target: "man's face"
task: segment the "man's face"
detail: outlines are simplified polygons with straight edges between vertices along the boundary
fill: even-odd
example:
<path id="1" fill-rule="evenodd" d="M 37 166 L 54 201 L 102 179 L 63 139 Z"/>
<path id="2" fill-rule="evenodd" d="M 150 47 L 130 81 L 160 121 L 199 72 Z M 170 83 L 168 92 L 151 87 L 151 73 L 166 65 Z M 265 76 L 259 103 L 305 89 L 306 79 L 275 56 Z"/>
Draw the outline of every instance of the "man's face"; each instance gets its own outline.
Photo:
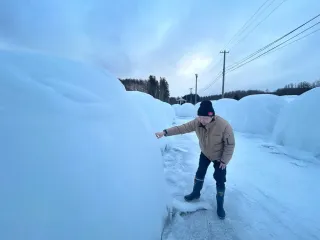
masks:
<path id="1" fill-rule="evenodd" d="M 211 122 L 212 118 L 213 117 L 205 116 L 199 116 L 198 118 L 201 123 L 201 124 L 206 125 Z"/>

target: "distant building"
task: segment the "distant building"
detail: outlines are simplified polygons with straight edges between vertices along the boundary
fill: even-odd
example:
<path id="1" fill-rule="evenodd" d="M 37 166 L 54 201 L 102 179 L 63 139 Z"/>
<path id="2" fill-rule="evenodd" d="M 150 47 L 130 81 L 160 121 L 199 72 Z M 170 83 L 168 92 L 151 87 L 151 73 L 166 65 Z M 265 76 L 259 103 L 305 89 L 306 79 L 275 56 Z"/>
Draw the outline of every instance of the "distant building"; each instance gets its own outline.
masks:
<path id="1" fill-rule="evenodd" d="M 186 100 L 182 98 L 177 97 L 179 98 L 176 99 L 179 104 L 181 105 L 186 102 Z"/>

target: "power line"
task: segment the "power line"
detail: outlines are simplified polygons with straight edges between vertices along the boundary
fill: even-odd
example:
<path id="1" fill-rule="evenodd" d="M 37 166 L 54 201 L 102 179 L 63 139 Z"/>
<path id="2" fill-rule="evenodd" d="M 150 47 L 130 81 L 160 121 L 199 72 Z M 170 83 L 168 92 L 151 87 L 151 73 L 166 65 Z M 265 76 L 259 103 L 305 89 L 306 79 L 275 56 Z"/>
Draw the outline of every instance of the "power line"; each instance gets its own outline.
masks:
<path id="1" fill-rule="evenodd" d="M 234 64 L 231 65 L 227 67 L 227 70 L 229 70 L 239 65 L 256 55 L 263 51 L 274 44 L 278 42 L 289 35 L 306 25 L 310 22 L 319 17 L 320 15 L 319 13 L 318 15 L 312 18 L 306 22 L 294 29 L 288 33 L 277 39 L 264 47 L 259 49 L 253 53 L 239 61 Z"/>
<path id="2" fill-rule="evenodd" d="M 278 47 L 284 44 L 294 38 L 300 35 L 310 29 L 314 27 L 319 24 L 320 24 L 320 21 L 310 27 L 301 32 L 297 34 L 285 41 L 279 44 L 265 52 L 250 60 L 239 65 L 232 68 L 228 69 L 228 72 L 231 72 L 251 62 L 261 57 L 266 54 L 271 52 L 272 50 L 279 49 Z M 306 37 L 305 35 L 303 38 Z M 301 37 L 300 41 L 302 39 Z M 289 44 L 291 44 L 290 42 Z"/>
<path id="3" fill-rule="evenodd" d="M 257 16 L 261 15 L 268 7 L 272 5 L 275 0 L 265 0 L 254 13 L 245 23 L 236 33 L 229 41 L 226 45 L 225 48 L 230 44 L 231 44 L 236 37 L 239 36 L 248 29 L 249 26 L 254 22 L 254 18 Z M 243 40 L 255 29 L 265 20 L 279 7 L 287 0 L 283 0 L 275 9 L 273 9 L 271 13 L 261 21 L 243 38 L 238 41 L 232 48 L 233 48 Z M 224 58 L 220 56 L 220 60 L 216 61 L 215 64 L 213 64 L 209 71 L 210 72 L 216 68 L 216 67 L 222 63 Z M 264 9 L 265 5 L 270 1 L 271 1 L 267 7 L 265 8 Z M 216 79 L 215 79 L 213 85 L 216 81 Z M 261 10 L 262 10 L 260 13 L 258 12 Z M 206 90 L 208 88 L 207 86 Z M 217 57 L 218 59 L 218 54 Z"/>
<path id="4" fill-rule="evenodd" d="M 314 33 L 318 32 L 319 30 L 320 32 L 320 28 L 316 30 L 315 30 L 310 33 L 303 36 L 295 40 L 288 43 L 283 46 L 273 50 L 274 51 L 272 51 L 268 53 L 272 53 L 285 47 L 290 45 L 303 39 L 313 34 Z"/>
<path id="5" fill-rule="evenodd" d="M 246 26 L 251 24 L 250 22 L 258 13 L 270 0 L 265 0 L 264 2 L 246 22 L 236 33 L 229 41 L 225 46 L 224 49 L 239 35 L 241 35 L 241 31 L 245 31 L 246 30 Z M 209 71 L 209 72 L 211 71 L 215 68 L 222 63 L 223 59 L 223 57 L 221 57 L 220 60 L 216 61 L 212 66 Z M 218 58 L 219 56 L 219 52 L 216 57 Z M 276 0 L 272 0 L 271 5 L 274 1 Z"/>
<path id="6" fill-rule="evenodd" d="M 244 65 L 254 60 L 259 58 L 263 55 L 266 55 L 272 53 L 281 49 L 292 44 L 304 39 L 305 38 L 319 31 L 320 31 L 320 28 L 317 29 L 301 37 L 282 46 L 277 48 L 277 46 L 279 46 L 286 42 L 288 42 L 286 41 L 281 44 L 280 44 L 273 48 L 263 54 L 262 54 L 254 59 L 244 64 L 242 65 Z M 205 90 L 202 90 L 202 92 L 206 91 L 209 88 L 217 82 L 219 82 L 218 81 L 222 74 L 222 71 L 209 86 L 207 86 Z M 242 66 L 240 66 L 236 68 L 228 71 L 227 73 L 234 71 L 239 68 Z M 311 27 L 303 31 L 305 32 L 307 30 L 311 28 Z M 293 36 L 292 38 L 288 39 L 288 41 L 294 38 Z M 303 32 L 300 33 L 295 36 L 302 34 Z M 316 25 L 320 23 L 319 21 L 318 23 L 314 25 Z"/>
<path id="7" fill-rule="evenodd" d="M 204 92 L 217 82 L 222 75 L 222 71 L 221 73 L 217 75 L 215 79 L 208 85 L 207 86 L 205 89 L 201 90 L 201 92 Z"/>
<path id="8" fill-rule="evenodd" d="M 288 0 L 282 0 L 284 1 L 280 2 L 281 3 L 277 5 L 269 14 L 256 25 L 254 25 L 256 26 L 242 38 L 231 47 L 230 50 L 231 50 L 241 42 L 245 39 L 246 39 L 249 34 L 251 33 L 259 26 L 273 13 L 285 2 Z M 269 5 L 270 6 L 272 3 Z"/>
<path id="9" fill-rule="evenodd" d="M 244 31 L 246 29 L 247 25 L 257 14 L 263 7 L 268 1 L 269 1 L 271 0 L 266 0 L 256 11 L 245 23 L 237 32 L 229 41 L 226 45 L 225 47 L 226 49 L 228 45 L 231 44 L 231 43 L 238 35 L 242 35 L 240 33 Z"/>
<path id="10" fill-rule="evenodd" d="M 215 64 L 213 64 L 213 65 L 209 70 L 208 72 L 210 72 L 223 61 L 223 57 L 221 57 L 220 60 L 215 62 Z M 218 57 L 218 56 L 217 55 L 217 57 Z"/>
<path id="11" fill-rule="evenodd" d="M 212 82 L 208 85 L 207 86 L 206 88 L 201 90 L 200 92 L 203 93 L 212 86 L 219 80 L 222 75 L 222 72 L 220 72 Z"/>

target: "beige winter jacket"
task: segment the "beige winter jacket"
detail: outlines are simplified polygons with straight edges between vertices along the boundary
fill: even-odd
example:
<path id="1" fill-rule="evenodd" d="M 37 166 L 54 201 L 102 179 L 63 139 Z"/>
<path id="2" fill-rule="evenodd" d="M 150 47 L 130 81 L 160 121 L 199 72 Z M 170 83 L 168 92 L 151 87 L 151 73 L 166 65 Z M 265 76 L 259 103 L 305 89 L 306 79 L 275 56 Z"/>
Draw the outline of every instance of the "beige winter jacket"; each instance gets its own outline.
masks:
<path id="1" fill-rule="evenodd" d="M 175 126 L 166 130 L 167 132 L 166 136 L 170 136 L 175 135 L 189 133 L 195 131 L 199 141 L 200 148 L 204 155 L 212 161 L 220 161 L 226 164 L 228 164 L 232 157 L 234 151 L 235 145 L 235 140 L 233 130 L 230 124 L 220 116 L 216 115 L 213 121 L 208 124 L 204 127 L 199 121 L 198 118 L 186 123 L 179 126 Z"/>

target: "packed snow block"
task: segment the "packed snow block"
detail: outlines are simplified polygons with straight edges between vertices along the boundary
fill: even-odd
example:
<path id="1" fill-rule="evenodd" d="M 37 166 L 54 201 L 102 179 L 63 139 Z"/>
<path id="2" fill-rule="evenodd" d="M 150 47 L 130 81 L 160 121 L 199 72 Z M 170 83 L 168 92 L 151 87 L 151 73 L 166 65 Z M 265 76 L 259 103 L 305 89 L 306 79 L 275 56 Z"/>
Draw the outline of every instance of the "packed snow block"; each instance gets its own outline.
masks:
<path id="1" fill-rule="evenodd" d="M 213 107 L 215 111 L 216 114 L 222 117 L 228 121 L 232 126 L 235 121 L 238 121 L 236 113 L 237 113 L 237 111 L 238 101 L 233 99 L 224 98 L 213 102 Z"/>
<path id="2" fill-rule="evenodd" d="M 0 239 L 28 240 L 87 239 L 101 240 L 110 239 L 158 239 L 161 234 L 164 218 L 167 214 L 166 204 L 167 198 L 161 153 L 157 145 L 158 141 L 150 130 L 145 126 L 146 122 L 128 96 L 122 84 L 116 78 L 99 68 L 56 57 L 30 53 L 0 51 L 0 203 Z"/>
<path id="3" fill-rule="evenodd" d="M 142 117 L 145 123 L 145 124 L 152 133 L 154 135 L 155 132 L 162 131 L 163 129 L 171 127 L 175 119 L 175 113 L 173 108 L 167 103 L 161 101 L 155 98 L 149 94 L 138 91 L 127 91 L 127 93 L 132 101 L 132 102 L 136 107 L 136 109 L 139 109 L 139 113 Z M 163 151 L 169 149 L 171 145 L 172 139 L 168 138 L 162 138 L 158 140 L 158 144 L 159 148 Z"/>
<path id="4" fill-rule="evenodd" d="M 197 110 L 193 104 L 189 103 L 185 103 L 185 104 L 174 106 L 175 111 L 177 116 L 180 117 L 195 117 L 197 113 Z"/>
<path id="5" fill-rule="evenodd" d="M 240 132 L 242 132 L 263 135 L 271 135 L 281 109 L 288 103 L 282 98 L 278 96 L 270 94 L 258 94 L 256 95 L 252 95 L 245 97 L 238 101 L 233 115 L 234 119 L 232 122 L 233 129 Z"/>
<path id="6" fill-rule="evenodd" d="M 315 156 L 320 157 L 320 129 L 319 125 L 320 121 L 320 112 L 319 108 L 320 98 L 320 86 L 304 93 L 288 104 L 284 107 L 280 113 L 274 128 L 272 136 L 274 141 L 278 144 L 281 145 L 301 150 L 313 153 Z"/>

